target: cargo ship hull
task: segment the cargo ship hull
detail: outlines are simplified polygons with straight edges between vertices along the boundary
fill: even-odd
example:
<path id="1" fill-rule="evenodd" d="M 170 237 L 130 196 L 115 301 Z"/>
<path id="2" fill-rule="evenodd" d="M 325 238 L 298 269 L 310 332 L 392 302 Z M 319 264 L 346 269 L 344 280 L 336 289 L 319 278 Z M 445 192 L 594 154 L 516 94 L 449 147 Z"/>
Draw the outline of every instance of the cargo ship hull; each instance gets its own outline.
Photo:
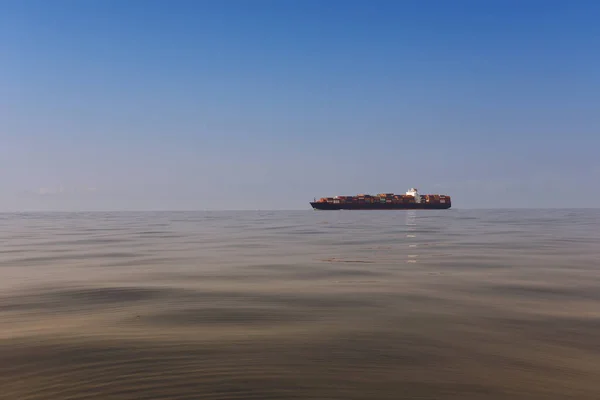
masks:
<path id="1" fill-rule="evenodd" d="M 451 197 L 444 194 L 431 194 L 419 195 L 417 188 L 411 188 L 405 194 L 385 193 L 380 193 L 376 195 L 364 194 L 349 196 L 321 197 L 317 202 L 317 199 L 310 203 L 311 207 L 316 210 L 400 210 L 423 209 L 434 210 L 449 209 L 451 206 Z"/>
<path id="2" fill-rule="evenodd" d="M 427 203 L 366 203 L 362 204 L 358 203 L 337 203 L 315 202 L 310 202 L 310 205 L 316 210 L 397 210 L 420 209 L 449 209 L 452 204 L 446 203 L 447 204 L 439 203 L 435 204 Z"/>

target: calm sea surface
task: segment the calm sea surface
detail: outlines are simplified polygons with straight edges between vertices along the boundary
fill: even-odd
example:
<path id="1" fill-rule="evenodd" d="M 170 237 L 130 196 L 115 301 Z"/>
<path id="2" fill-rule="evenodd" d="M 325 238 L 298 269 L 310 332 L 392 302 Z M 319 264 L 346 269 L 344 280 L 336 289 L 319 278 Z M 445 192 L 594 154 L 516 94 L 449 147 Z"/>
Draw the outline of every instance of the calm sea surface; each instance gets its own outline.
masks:
<path id="1" fill-rule="evenodd" d="M 600 210 L 572 210 L 414 211 L 91 213 L 0 214 L 0 399 L 57 399 L 600 399 Z"/>

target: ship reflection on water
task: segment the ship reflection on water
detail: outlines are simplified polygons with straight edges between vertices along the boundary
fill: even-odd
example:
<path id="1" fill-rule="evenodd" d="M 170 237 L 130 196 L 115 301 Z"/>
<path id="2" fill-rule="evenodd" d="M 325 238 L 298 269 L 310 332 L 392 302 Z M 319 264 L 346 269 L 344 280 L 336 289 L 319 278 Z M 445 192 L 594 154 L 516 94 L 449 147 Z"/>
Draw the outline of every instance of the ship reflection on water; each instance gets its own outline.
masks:
<path id="1" fill-rule="evenodd" d="M 408 210 L 406 213 L 406 222 L 407 232 L 408 232 L 406 236 L 409 240 L 408 246 L 413 254 L 408 254 L 407 263 L 417 263 L 417 259 L 418 255 L 415 251 L 419 245 L 415 243 L 417 238 L 416 232 L 417 220 L 416 215 L 416 211 L 412 210 Z"/>

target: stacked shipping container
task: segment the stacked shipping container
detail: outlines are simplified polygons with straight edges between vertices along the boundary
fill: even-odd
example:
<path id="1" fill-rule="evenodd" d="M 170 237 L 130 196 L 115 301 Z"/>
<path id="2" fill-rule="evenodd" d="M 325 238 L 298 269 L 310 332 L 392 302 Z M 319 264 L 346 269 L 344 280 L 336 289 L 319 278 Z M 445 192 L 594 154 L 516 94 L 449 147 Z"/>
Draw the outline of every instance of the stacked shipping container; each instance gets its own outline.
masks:
<path id="1" fill-rule="evenodd" d="M 347 196 L 325 197 L 319 199 L 318 202 L 323 203 L 343 204 L 350 203 L 367 204 L 380 203 L 393 203 L 391 204 L 415 203 L 416 201 L 415 197 L 410 195 L 398 195 L 391 193 L 381 193 L 374 196 L 364 194 L 360 194 L 356 196 Z M 451 203 L 451 196 L 435 194 L 420 195 L 420 202 L 428 204 L 442 204 Z"/>

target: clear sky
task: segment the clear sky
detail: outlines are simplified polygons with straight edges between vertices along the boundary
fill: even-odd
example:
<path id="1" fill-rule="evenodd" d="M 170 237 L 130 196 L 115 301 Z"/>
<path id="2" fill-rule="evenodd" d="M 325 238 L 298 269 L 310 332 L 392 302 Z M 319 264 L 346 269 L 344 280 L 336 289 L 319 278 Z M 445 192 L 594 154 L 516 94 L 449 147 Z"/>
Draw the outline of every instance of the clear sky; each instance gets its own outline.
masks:
<path id="1" fill-rule="evenodd" d="M 307 209 L 313 197 L 362 193 L 404 192 L 409 188 L 452 195 L 455 208 L 520 207 L 600 207 L 600 1 L 501 0 L 491 1 L 363 0 L 221 0 L 209 1 L 87 0 L 0 0 L 0 211 L 41 210 L 149 210 L 259 209 Z"/>

